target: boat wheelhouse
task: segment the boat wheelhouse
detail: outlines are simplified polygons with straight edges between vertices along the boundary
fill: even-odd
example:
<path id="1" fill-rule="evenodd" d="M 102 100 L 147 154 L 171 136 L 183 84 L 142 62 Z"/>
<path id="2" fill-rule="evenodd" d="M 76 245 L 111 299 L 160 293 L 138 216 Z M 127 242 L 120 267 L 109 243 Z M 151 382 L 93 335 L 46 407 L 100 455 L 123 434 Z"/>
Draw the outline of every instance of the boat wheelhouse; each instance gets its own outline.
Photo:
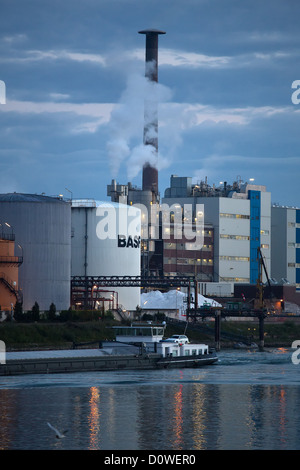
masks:
<path id="1" fill-rule="evenodd" d="M 143 323 L 132 323 L 131 326 L 122 326 L 112 327 L 115 332 L 115 337 L 117 342 L 122 342 L 134 344 L 137 343 L 144 343 L 147 349 L 154 351 L 155 349 L 155 344 L 159 343 L 163 339 L 165 330 L 165 324 L 160 324 L 160 325 L 149 323 L 141 324 Z"/>

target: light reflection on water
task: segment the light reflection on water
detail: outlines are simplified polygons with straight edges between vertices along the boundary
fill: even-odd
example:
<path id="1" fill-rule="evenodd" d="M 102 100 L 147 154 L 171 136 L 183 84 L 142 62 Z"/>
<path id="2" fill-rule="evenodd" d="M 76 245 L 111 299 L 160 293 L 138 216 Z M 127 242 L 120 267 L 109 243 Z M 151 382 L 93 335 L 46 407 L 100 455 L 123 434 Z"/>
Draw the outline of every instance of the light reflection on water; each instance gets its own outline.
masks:
<path id="1" fill-rule="evenodd" d="M 242 351 L 220 352 L 220 364 L 199 369 L 148 371 L 125 371 L 44 376 L 0 377 L 0 449 L 34 449 L 167 450 L 236 449 L 299 449 L 300 424 L 298 414 L 300 401 L 299 368 L 291 363 L 289 351 L 276 350 L 270 353 L 261 353 Z M 68 429 L 65 439 L 57 440 L 47 425 L 47 420 L 60 430 Z"/>

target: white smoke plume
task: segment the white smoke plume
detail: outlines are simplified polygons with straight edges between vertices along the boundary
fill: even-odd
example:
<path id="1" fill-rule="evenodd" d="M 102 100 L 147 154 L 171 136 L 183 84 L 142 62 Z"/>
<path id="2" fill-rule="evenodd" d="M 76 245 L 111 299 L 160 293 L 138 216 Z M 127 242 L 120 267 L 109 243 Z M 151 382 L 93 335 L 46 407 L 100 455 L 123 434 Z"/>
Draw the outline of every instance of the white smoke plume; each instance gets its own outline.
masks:
<path id="1" fill-rule="evenodd" d="M 156 82 L 149 81 L 146 77 L 135 74 L 128 77 L 126 88 L 122 94 L 119 103 L 112 112 L 109 127 L 109 139 L 107 143 L 107 148 L 110 167 L 113 178 L 116 178 L 119 172 L 122 171 L 122 166 L 125 165 L 127 170 L 127 176 L 130 180 L 139 174 L 143 167 L 144 163 L 148 162 L 160 170 L 169 164 L 168 158 L 162 156 L 159 148 L 158 157 L 155 150 L 152 145 L 144 145 L 144 125 L 146 128 L 146 138 L 157 138 L 157 129 L 152 124 L 157 115 L 157 109 L 159 109 L 159 105 L 169 100 L 171 96 L 170 90 L 166 87 Z"/>

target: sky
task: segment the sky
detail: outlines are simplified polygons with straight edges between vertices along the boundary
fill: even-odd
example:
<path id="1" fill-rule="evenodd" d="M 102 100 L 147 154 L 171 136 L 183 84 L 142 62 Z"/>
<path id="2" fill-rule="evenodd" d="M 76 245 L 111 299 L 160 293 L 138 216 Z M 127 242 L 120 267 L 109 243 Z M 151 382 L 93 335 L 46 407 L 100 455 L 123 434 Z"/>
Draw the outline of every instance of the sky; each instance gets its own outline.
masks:
<path id="1" fill-rule="evenodd" d="M 195 183 L 206 179 L 210 185 L 251 179 L 271 192 L 272 203 L 300 207 L 300 91 L 300 53 L 300 0 L 145 0 L 0 0 L 0 193 L 17 192 L 109 200 L 106 187 L 114 177 L 122 185 L 129 181 L 141 188 L 144 151 L 143 144 L 144 102 L 150 87 L 145 78 L 145 36 L 137 32 L 151 27 L 165 31 L 159 38 L 157 94 L 158 98 L 159 190 L 162 198 L 172 175 L 192 177 Z"/>

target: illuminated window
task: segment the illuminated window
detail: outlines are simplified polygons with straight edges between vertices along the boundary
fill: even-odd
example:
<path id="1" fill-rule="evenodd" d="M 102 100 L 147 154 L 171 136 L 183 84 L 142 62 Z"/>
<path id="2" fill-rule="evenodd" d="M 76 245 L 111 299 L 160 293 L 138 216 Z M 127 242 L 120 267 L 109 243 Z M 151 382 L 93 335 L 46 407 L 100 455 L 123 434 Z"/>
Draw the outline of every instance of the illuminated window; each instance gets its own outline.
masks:
<path id="1" fill-rule="evenodd" d="M 220 212 L 220 217 L 231 218 L 246 219 L 250 219 L 250 216 L 249 215 L 239 214 L 222 213 L 221 213 Z"/>
<path id="2" fill-rule="evenodd" d="M 250 238 L 249 236 L 237 235 L 224 234 L 220 234 L 220 238 L 226 239 L 243 240 L 249 240 Z"/>
<path id="3" fill-rule="evenodd" d="M 220 256 L 219 258 L 220 260 L 229 261 L 249 261 L 250 259 L 249 257 L 235 256 Z"/>

